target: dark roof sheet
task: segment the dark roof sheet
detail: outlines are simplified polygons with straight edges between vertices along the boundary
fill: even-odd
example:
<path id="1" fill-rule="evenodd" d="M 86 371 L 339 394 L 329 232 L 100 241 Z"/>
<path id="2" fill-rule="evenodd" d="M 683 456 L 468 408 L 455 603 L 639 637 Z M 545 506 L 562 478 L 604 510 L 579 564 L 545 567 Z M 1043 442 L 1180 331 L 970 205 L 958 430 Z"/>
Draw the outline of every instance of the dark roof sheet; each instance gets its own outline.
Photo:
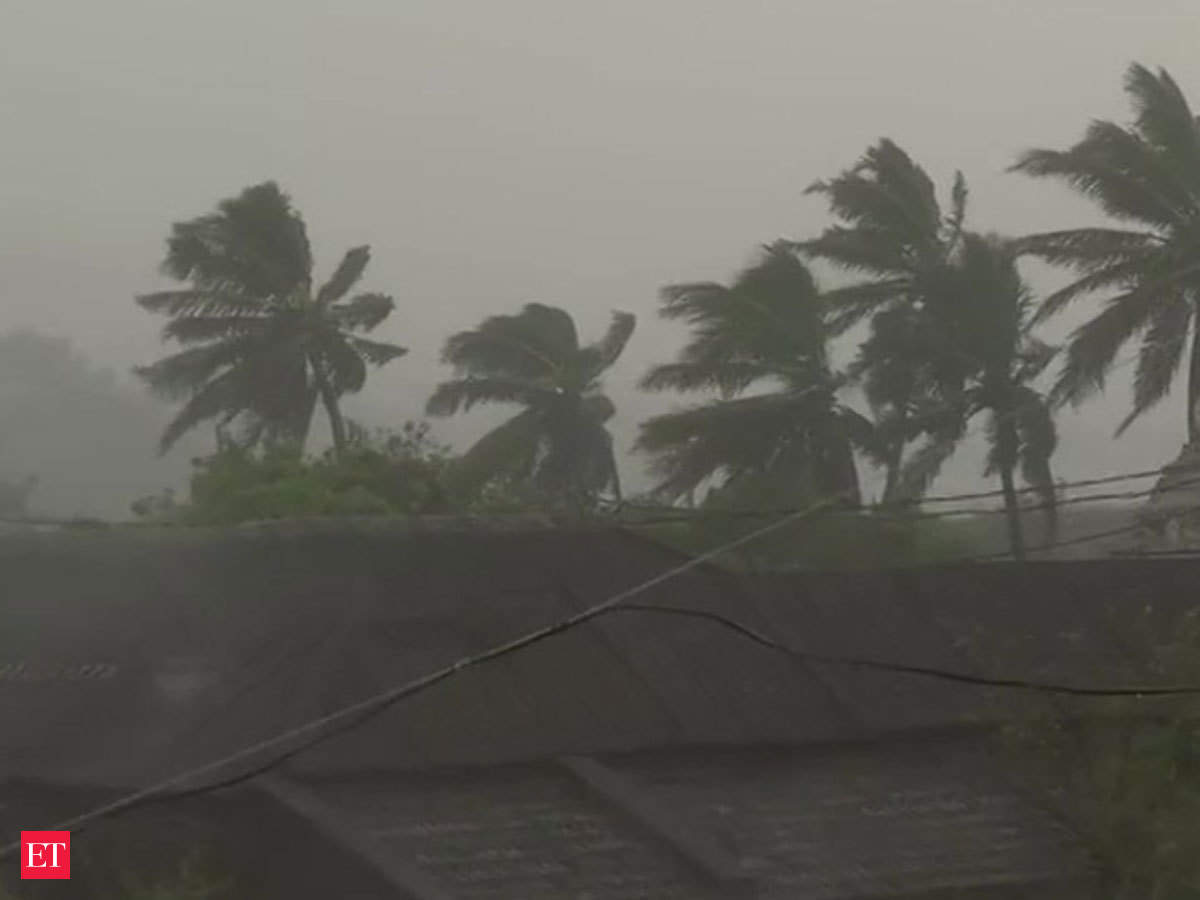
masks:
<path id="1" fill-rule="evenodd" d="M 1031 886 L 1085 882 L 1090 868 L 1074 837 L 995 778 L 983 745 L 967 739 L 892 742 L 823 749 L 775 747 L 654 751 L 611 757 L 604 761 L 636 794 L 731 857 L 749 888 L 747 896 L 823 900 L 928 896 L 937 891 L 1009 890 L 992 896 L 1028 897 Z M 509 897 L 696 897 L 715 885 L 680 865 L 669 839 L 647 833 L 616 804 L 607 804 L 567 777 L 563 768 L 551 763 L 358 779 L 318 779 L 308 785 L 339 817 L 462 898 Z"/>
<path id="2" fill-rule="evenodd" d="M 519 521 L 486 526 L 456 520 L 431 526 L 342 523 L 217 531 L 121 531 L 24 536 L 0 539 L 0 720 L 23 723 L 0 733 L 0 774 L 105 784 L 143 784 L 221 756 L 559 618 L 679 564 L 679 555 L 620 531 Z M 450 679 L 296 760 L 297 770 L 327 772 L 479 765 L 680 745 L 811 744 L 976 721 L 1028 698 L 923 678 L 798 662 L 762 648 L 711 622 L 643 613 L 608 617 Z M 1138 673 L 1133 629 L 1112 624 L 1139 617 L 1154 631 L 1194 605 L 1195 560 L 1116 561 L 998 565 L 909 572 L 738 579 L 702 567 L 643 593 L 639 601 L 715 611 L 740 619 L 801 649 L 981 672 L 1062 677 L 1091 683 L 1120 682 Z"/>

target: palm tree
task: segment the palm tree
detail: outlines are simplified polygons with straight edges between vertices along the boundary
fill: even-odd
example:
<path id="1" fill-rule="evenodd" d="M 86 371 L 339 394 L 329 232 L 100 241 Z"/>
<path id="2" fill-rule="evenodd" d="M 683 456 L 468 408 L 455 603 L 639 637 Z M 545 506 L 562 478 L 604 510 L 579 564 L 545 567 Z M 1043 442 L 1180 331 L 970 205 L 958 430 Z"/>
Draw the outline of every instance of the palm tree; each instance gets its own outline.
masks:
<path id="1" fill-rule="evenodd" d="M 1102 388 L 1120 347 L 1140 337 L 1132 411 L 1118 428 L 1118 434 L 1166 396 L 1180 367 L 1189 337 L 1191 342 L 1187 387 L 1187 438 L 1190 445 L 1200 440 L 1200 347 L 1197 307 L 1200 303 L 1200 126 L 1180 88 L 1165 70 L 1154 73 L 1139 64 L 1130 67 L 1124 85 L 1133 105 L 1134 120 L 1128 128 L 1109 121 L 1093 121 L 1080 141 L 1066 150 L 1033 150 L 1023 155 L 1013 168 L 1031 176 L 1057 178 L 1091 200 L 1124 227 L 1080 228 L 1032 235 L 1020 241 L 1020 251 L 1070 269 L 1079 277 L 1045 299 L 1037 318 L 1053 316 L 1079 297 L 1107 291 L 1102 311 L 1071 335 L 1064 365 L 1052 396 L 1075 405 Z"/>
<path id="2" fill-rule="evenodd" d="M 641 380 L 647 390 L 717 391 L 719 398 L 687 409 L 655 416 L 642 424 L 637 447 L 655 457 L 654 467 L 661 479 L 656 492 L 672 500 L 687 496 L 699 486 L 715 482 L 730 487 L 744 483 L 774 484 L 780 492 L 837 496 L 857 505 L 861 496 L 852 448 L 871 445 L 872 429 L 868 421 L 836 399 L 844 380 L 830 368 L 821 298 L 811 273 L 791 247 L 778 243 L 765 248 L 762 257 L 727 286 L 709 282 L 678 284 L 662 290 L 662 317 L 688 322 L 693 336 L 674 362 L 656 366 Z"/>
<path id="3" fill-rule="evenodd" d="M 621 355 L 635 327 L 635 316 L 617 311 L 606 334 L 596 343 L 580 347 L 573 318 L 563 309 L 531 302 L 516 315 L 490 316 L 475 329 L 455 334 L 446 341 L 441 359 L 454 367 L 457 377 L 439 384 L 426 406 L 430 415 L 449 416 L 482 403 L 514 404 L 524 409 L 480 439 L 455 463 L 451 476 L 456 488 L 468 493 L 495 479 L 508 479 L 533 486 L 556 503 L 586 509 L 606 490 L 620 500 L 620 485 L 611 436 L 604 424 L 615 414 L 614 404 L 601 390 L 601 377 Z"/>
<path id="4" fill-rule="evenodd" d="M 967 371 L 962 388 L 946 399 L 937 415 L 941 420 L 910 465 L 920 466 L 922 457 L 944 460 L 965 435 L 967 423 L 977 415 L 985 414 L 988 451 L 985 475 L 999 474 L 1013 553 L 1021 559 L 1025 552 L 1015 478 L 1017 470 L 1040 499 L 1054 535 L 1056 491 L 1049 462 L 1058 441 L 1049 400 L 1032 385 L 1055 357 L 1057 350 L 1032 334 L 1036 319 L 1033 299 L 1018 273 L 1013 242 L 966 232 L 953 262 L 952 276 L 958 287 L 950 292 L 939 314 L 953 338 L 942 354 L 956 358 Z M 916 477 L 931 478 L 937 467 Z"/>
<path id="5" fill-rule="evenodd" d="M 275 182 L 266 182 L 220 202 L 215 212 L 173 225 L 162 271 L 188 287 L 142 295 L 136 301 L 146 310 L 169 317 L 162 336 L 186 348 L 155 363 L 135 370 L 156 392 L 185 402 L 160 439 L 163 453 L 185 433 L 204 421 L 217 419 L 219 436 L 233 422 L 243 425 L 243 442 L 284 438 L 304 443 L 318 398 L 329 418 L 334 444 L 339 454 L 346 444 L 346 427 L 339 403 L 341 396 L 362 389 L 370 366 L 381 366 L 407 352 L 404 348 L 363 337 L 386 319 L 394 307 L 391 297 L 373 292 L 346 297 L 362 276 L 371 257 L 368 246 L 351 248 L 326 283 L 313 290 L 313 262 L 304 221 Z"/>
<path id="6" fill-rule="evenodd" d="M 849 285 L 826 292 L 831 332 L 838 335 L 871 316 L 871 335 L 848 374 L 861 385 L 874 414 L 883 447 L 880 461 L 886 472 L 884 503 L 898 499 L 906 490 L 901 478 L 905 447 L 921 433 L 937 424 L 925 418 L 930 395 L 944 389 L 943 379 L 955 373 L 939 373 L 928 366 L 937 356 L 924 352 L 941 339 L 928 313 L 933 295 L 943 290 L 947 262 L 958 245 L 965 219 L 967 188 L 961 172 L 955 175 L 949 212 L 943 214 L 932 179 L 904 150 L 886 138 L 869 148 L 857 164 L 831 180 L 814 183 L 808 191 L 824 195 L 839 222 L 815 238 L 795 245 L 808 256 L 826 261 L 859 277 Z"/>

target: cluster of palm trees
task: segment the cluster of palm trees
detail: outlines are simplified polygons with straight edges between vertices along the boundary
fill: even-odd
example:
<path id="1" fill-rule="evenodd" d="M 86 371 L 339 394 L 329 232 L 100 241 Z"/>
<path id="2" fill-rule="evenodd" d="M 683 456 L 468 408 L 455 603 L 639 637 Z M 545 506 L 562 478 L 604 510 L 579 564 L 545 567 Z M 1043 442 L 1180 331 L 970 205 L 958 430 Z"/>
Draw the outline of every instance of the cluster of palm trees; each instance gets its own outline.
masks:
<path id="1" fill-rule="evenodd" d="M 691 500 L 703 488 L 746 503 L 833 496 L 860 503 L 859 455 L 884 470 L 884 503 L 918 499 L 980 417 L 989 443 L 987 470 L 1001 479 L 1015 549 L 1022 547 L 1016 481 L 1019 475 L 1052 510 L 1055 492 L 1050 463 L 1057 442 L 1053 410 L 1100 391 L 1122 345 L 1139 339 L 1133 409 L 1122 428 L 1167 395 L 1190 343 L 1187 389 L 1188 441 L 1200 439 L 1200 342 L 1195 340 L 1200 289 L 1200 124 L 1169 74 L 1134 65 L 1125 78 L 1135 117 L 1129 125 L 1093 121 L 1080 141 L 1066 150 L 1028 151 L 1012 168 L 1026 175 L 1059 179 L 1094 202 L 1115 224 L 1007 239 L 968 228 L 966 181 L 960 173 L 942 198 L 924 169 L 892 141 L 880 140 L 852 167 L 809 189 L 826 200 L 834 223 L 809 241 L 775 241 L 729 283 L 685 283 L 662 289 L 660 315 L 686 324 L 690 337 L 674 360 L 653 367 L 640 382 L 643 389 L 702 396 L 697 404 L 644 421 L 635 447 L 652 459 L 661 498 Z M 164 335 L 184 349 L 139 371 L 152 387 L 184 402 L 163 436 L 164 449 L 195 425 L 209 420 L 242 442 L 305 438 L 319 401 L 340 449 L 347 439 L 339 399 L 362 388 L 369 371 L 405 354 L 404 348 L 367 338 L 394 308 L 387 295 L 351 293 L 370 259 L 367 247 L 352 248 L 326 283 L 315 289 L 305 225 L 279 187 L 267 182 L 222 203 L 214 213 L 173 226 L 164 269 L 187 286 L 138 298 L 145 308 L 169 316 Z M 634 316 L 619 312 L 598 342 L 582 344 L 570 314 L 553 306 L 530 304 L 514 314 L 494 316 L 446 341 L 442 358 L 455 372 L 429 399 L 427 413 L 446 417 L 482 403 L 514 404 L 520 411 L 460 456 L 453 471 L 468 486 L 501 477 L 536 485 L 544 495 L 583 505 L 621 492 L 608 422 L 616 410 L 600 384 L 634 332 Z M 1076 299 L 1100 294 L 1100 312 L 1070 336 L 1058 374 L 1044 393 L 1036 386 L 1059 352 L 1034 334 L 1038 326 Z M 1074 272 L 1072 283 L 1036 302 L 1018 269 L 1023 256 L 1036 257 Z M 831 362 L 831 343 L 851 333 L 862 336 L 853 361 L 840 372 Z M 813 272 L 814 263 L 840 272 L 839 286 L 822 290 Z"/>

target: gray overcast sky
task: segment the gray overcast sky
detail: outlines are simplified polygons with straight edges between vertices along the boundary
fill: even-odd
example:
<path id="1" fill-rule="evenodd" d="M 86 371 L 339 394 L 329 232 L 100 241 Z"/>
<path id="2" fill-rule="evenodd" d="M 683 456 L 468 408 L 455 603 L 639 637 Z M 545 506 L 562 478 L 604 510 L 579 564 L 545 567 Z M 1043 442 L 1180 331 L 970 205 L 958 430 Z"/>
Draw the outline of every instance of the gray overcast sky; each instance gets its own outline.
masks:
<path id="1" fill-rule="evenodd" d="M 639 329 L 610 385 L 619 406 L 618 437 L 627 446 L 641 417 L 676 401 L 635 395 L 631 385 L 650 363 L 668 356 L 681 334 L 654 319 L 656 289 L 673 280 L 729 276 L 763 240 L 811 234 L 827 221 L 820 203 L 802 188 L 852 162 L 872 140 L 887 134 L 907 148 L 945 186 L 957 167 L 971 180 L 974 227 L 1023 232 L 1084 222 L 1093 213 L 1060 189 L 1002 173 L 1018 151 L 1031 145 L 1060 146 L 1076 138 L 1090 117 L 1128 118 L 1120 77 L 1130 60 L 1166 66 L 1200 107 L 1200 10 L 1194 0 L 839 0 L 591 0 L 339 0 L 110 0 L 104 3 L 0 0 L 0 72 L 4 173 L 0 184 L 0 331 L 22 324 L 70 337 L 95 360 L 124 370 L 159 353 L 158 322 L 134 308 L 133 294 L 155 287 L 166 227 L 259 180 L 278 179 L 304 211 L 323 272 L 352 244 L 369 242 L 375 255 L 367 286 L 393 293 L 399 308 L 383 332 L 414 351 L 377 379 L 356 405 L 363 417 L 382 424 L 416 416 L 441 371 L 435 356 L 445 335 L 532 299 L 563 305 L 592 333 L 615 307 L 638 313 Z M 1182 390 L 1119 443 L 1107 440 L 1126 403 L 1123 388 L 1076 415 L 1063 416 L 1058 471 L 1067 478 L 1161 464 L 1176 454 L 1183 433 Z M 975 481 L 980 454 L 968 448 L 939 487 L 956 490 Z M 468 441 L 489 419 L 438 424 L 445 437 Z M 644 484 L 630 463 L 626 478 Z"/>

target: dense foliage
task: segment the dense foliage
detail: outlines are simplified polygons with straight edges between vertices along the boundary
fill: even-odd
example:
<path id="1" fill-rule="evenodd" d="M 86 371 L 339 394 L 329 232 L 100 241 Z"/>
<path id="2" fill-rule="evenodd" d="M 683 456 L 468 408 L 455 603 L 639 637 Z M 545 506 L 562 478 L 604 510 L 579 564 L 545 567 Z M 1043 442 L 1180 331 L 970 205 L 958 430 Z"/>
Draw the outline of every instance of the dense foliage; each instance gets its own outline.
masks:
<path id="1" fill-rule="evenodd" d="M 352 434 L 342 453 L 328 452 L 308 457 L 297 444 L 270 445 L 256 449 L 230 443 L 211 456 L 195 459 L 188 500 L 178 505 L 170 495 L 143 499 L 134 505 L 134 512 L 150 520 L 210 525 L 295 517 L 353 515 L 444 513 L 450 506 L 441 482 L 449 450 L 431 441 L 426 426 L 409 423 L 399 433 Z"/>

